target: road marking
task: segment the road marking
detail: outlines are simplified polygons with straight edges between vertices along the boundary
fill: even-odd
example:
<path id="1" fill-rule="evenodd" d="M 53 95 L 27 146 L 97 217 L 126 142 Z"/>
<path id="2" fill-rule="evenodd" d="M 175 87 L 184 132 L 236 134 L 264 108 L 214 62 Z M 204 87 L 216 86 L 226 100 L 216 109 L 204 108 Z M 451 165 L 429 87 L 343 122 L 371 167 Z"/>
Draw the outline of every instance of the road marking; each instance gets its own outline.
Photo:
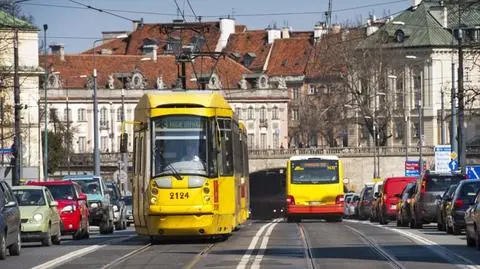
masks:
<path id="1" fill-rule="evenodd" d="M 372 226 L 381 228 L 387 230 L 396 232 L 409 238 L 417 242 L 426 247 L 440 256 L 444 258 L 452 264 L 460 268 L 476 269 L 480 269 L 480 265 L 476 265 L 476 263 L 467 258 L 464 257 L 456 253 L 454 253 L 450 250 L 442 246 L 435 242 L 416 234 L 399 229 L 395 228 L 388 227 L 368 222 L 360 222 L 358 223 L 366 224 Z M 350 220 L 346 220 L 344 221 L 350 222 Z"/>
<path id="2" fill-rule="evenodd" d="M 194 267 L 198 261 L 210 251 L 215 245 L 214 243 L 213 243 L 209 245 L 199 253 L 196 256 L 185 268 L 186 269 L 190 269 Z"/>
<path id="3" fill-rule="evenodd" d="M 346 225 L 344 226 L 348 228 L 358 235 L 365 243 L 369 245 L 379 254 L 384 257 L 387 261 L 393 268 L 404 269 L 406 268 L 393 256 L 391 255 L 387 252 L 379 245 L 374 241 L 367 237 L 365 234 L 358 230 L 350 226 Z"/>
<path id="4" fill-rule="evenodd" d="M 47 269 L 54 268 L 68 261 L 70 261 L 81 257 L 85 255 L 95 251 L 108 245 L 108 244 L 120 242 L 136 236 L 137 235 L 132 235 L 125 238 L 117 238 L 103 242 L 104 243 L 94 245 L 80 249 L 64 255 L 56 258 L 34 267 L 31 269 Z"/>
<path id="5" fill-rule="evenodd" d="M 251 269 L 259 269 L 260 267 L 260 263 L 262 260 L 263 259 L 266 248 L 267 247 L 270 236 L 273 231 L 274 227 L 278 224 L 278 221 L 274 221 L 274 223 L 270 226 L 269 227 L 264 236 L 261 243 L 258 254 L 257 254 L 251 267 Z"/>
<path id="6" fill-rule="evenodd" d="M 236 268 L 237 269 L 245 269 L 248 262 L 249 262 L 251 255 L 253 251 L 256 246 L 259 239 L 264 230 L 274 224 L 274 222 L 278 222 L 282 219 L 276 219 L 264 225 L 260 228 L 252 239 L 252 240 L 245 253 L 242 257 L 239 263 Z"/>
<path id="7" fill-rule="evenodd" d="M 148 244 L 143 246 L 130 252 L 123 256 L 118 258 L 113 261 L 102 267 L 100 268 L 104 269 L 111 268 L 121 263 L 131 257 L 147 250 L 152 244 L 150 243 Z"/>

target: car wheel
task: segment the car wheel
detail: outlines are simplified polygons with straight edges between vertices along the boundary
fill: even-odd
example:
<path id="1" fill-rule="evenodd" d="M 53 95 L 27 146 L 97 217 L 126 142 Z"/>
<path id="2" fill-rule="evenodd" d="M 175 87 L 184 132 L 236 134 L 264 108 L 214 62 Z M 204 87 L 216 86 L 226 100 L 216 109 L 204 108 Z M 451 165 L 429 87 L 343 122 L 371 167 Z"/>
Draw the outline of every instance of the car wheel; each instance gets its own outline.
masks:
<path id="1" fill-rule="evenodd" d="M 61 238 L 60 233 L 55 234 L 57 235 L 52 236 L 52 243 L 56 245 L 60 245 L 61 243 Z"/>
<path id="2" fill-rule="evenodd" d="M 11 256 L 18 256 L 20 255 L 21 247 L 21 243 L 20 228 L 17 234 L 17 238 L 16 242 L 12 244 L 9 248 L 9 252 Z"/>
<path id="3" fill-rule="evenodd" d="M 82 238 L 84 234 L 84 231 L 82 229 L 78 229 L 80 230 L 75 231 L 72 236 L 73 241 L 74 240 L 78 240 Z"/>
<path id="4" fill-rule="evenodd" d="M 115 226 L 115 230 L 121 230 L 122 228 L 122 223 L 123 222 L 119 221 L 113 226 Z"/>
<path id="5" fill-rule="evenodd" d="M 99 230 L 100 232 L 100 234 L 108 234 L 108 222 L 104 221 L 103 220 L 100 224 Z"/>
<path id="6" fill-rule="evenodd" d="M 477 228 L 476 230 L 475 228 L 475 245 L 477 250 L 480 250 L 480 235 Z"/>
<path id="7" fill-rule="evenodd" d="M 110 221 L 110 225 L 107 232 L 108 234 L 112 234 L 114 231 L 114 225 L 113 221 Z"/>
<path id="8" fill-rule="evenodd" d="M 128 222 L 124 221 L 122 223 L 122 230 L 126 230 L 127 228 L 127 223 Z"/>
<path id="9" fill-rule="evenodd" d="M 461 231 L 459 227 L 453 223 L 452 228 L 452 234 L 455 235 L 460 235 Z"/>
<path id="10" fill-rule="evenodd" d="M 468 247 L 471 247 L 475 246 L 476 242 L 475 243 L 475 239 L 470 237 L 470 232 L 469 234 L 468 229 L 466 229 L 466 242 Z"/>
<path id="11" fill-rule="evenodd" d="M 49 227 L 46 234 L 43 239 L 42 241 L 42 245 L 45 246 L 50 246 L 52 245 L 52 241 L 51 230 L 50 232 L 51 227 Z"/>
<path id="12" fill-rule="evenodd" d="M 5 235 L 2 233 L 0 233 L 0 260 L 4 260 L 6 257 L 6 253 L 7 251 L 6 246 L 6 242 Z"/>

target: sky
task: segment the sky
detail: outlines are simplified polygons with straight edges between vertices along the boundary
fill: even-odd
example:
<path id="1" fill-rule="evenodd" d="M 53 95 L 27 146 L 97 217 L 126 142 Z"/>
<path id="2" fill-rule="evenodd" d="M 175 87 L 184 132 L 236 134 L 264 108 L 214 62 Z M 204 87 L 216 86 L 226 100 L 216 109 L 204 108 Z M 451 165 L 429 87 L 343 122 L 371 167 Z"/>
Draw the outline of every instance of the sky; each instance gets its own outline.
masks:
<path id="1" fill-rule="evenodd" d="M 28 0 L 20 4 L 24 14 L 33 16 L 35 25 L 40 29 L 39 36 L 39 45 L 43 44 L 44 35 L 43 30 L 43 25 L 48 24 L 47 37 L 47 44 L 64 44 L 66 53 L 78 53 L 92 48 L 94 40 L 102 38 L 102 31 L 130 31 L 134 28 L 131 20 L 139 20 L 143 18 L 144 23 L 167 23 L 179 17 L 175 0 Z M 288 25 L 294 30 L 313 30 L 315 23 L 325 20 L 324 12 L 328 10 L 328 0 L 188 0 L 176 0 L 180 9 L 184 11 L 186 20 L 193 23 L 194 19 L 192 8 L 197 16 L 202 16 L 202 21 L 215 21 L 222 17 L 230 16 L 234 18 L 237 24 L 244 24 L 249 29 L 264 29 L 275 24 L 279 27 Z M 349 24 L 365 23 L 371 13 L 378 18 L 393 15 L 409 7 L 411 0 L 332 0 L 332 23 Z M 106 11 L 100 12 L 87 8 L 86 5 Z"/>

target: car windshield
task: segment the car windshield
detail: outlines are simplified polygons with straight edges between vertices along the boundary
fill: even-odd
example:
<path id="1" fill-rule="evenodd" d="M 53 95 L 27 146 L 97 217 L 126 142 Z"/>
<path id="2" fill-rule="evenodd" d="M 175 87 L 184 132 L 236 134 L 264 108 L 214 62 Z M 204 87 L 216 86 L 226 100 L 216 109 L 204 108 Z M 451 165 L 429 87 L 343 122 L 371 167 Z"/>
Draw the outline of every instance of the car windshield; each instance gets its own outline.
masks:
<path id="1" fill-rule="evenodd" d="M 79 184 L 81 187 L 83 193 L 88 194 L 97 194 L 101 195 L 100 183 L 99 179 L 95 179 L 75 179 L 75 182 Z"/>
<path id="2" fill-rule="evenodd" d="M 444 175 L 429 175 L 427 178 L 426 187 L 426 191 L 437 192 L 442 192 L 449 188 L 452 184 L 458 184 L 462 179 L 463 181 L 463 177 L 459 175 L 458 176 Z"/>
<path id="3" fill-rule="evenodd" d="M 124 196 L 124 201 L 126 205 L 132 205 L 132 196 Z"/>
<path id="4" fill-rule="evenodd" d="M 309 159 L 307 160 L 297 160 L 291 162 L 291 177 L 292 183 L 297 184 L 322 184 L 337 183 L 339 182 L 338 173 L 338 161 L 336 160 Z"/>
<path id="5" fill-rule="evenodd" d="M 367 200 L 369 200 L 373 199 L 373 187 L 367 187 L 365 190 L 364 195 L 363 193 L 363 198 Z"/>
<path id="6" fill-rule="evenodd" d="M 73 185 L 47 185 L 46 187 L 48 188 L 52 195 L 55 200 L 72 200 L 76 198 L 74 189 Z"/>
<path id="7" fill-rule="evenodd" d="M 107 183 L 106 185 L 108 193 L 110 194 L 112 200 L 117 200 L 120 198 L 117 195 L 116 189 L 113 183 Z"/>
<path id="8" fill-rule="evenodd" d="M 156 118 L 153 122 L 153 139 L 155 142 L 153 149 L 152 172 L 154 176 L 171 175 L 177 172 L 180 174 L 195 174 L 205 176 L 210 176 L 215 174 L 215 163 L 216 159 L 213 150 L 215 129 L 213 119 L 191 115 L 186 115 L 182 116 L 167 116 Z"/>
<path id="9" fill-rule="evenodd" d="M 470 182 L 468 183 L 464 183 L 461 188 L 459 195 L 459 197 L 463 198 L 474 199 L 477 195 L 477 193 L 480 187 L 480 182 Z"/>
<path id="10" fill-rule="evenodd" d="M 20 206 L 42 206 L 46 205 L 45 199 L 43 193 L 43 191 L 38 189 L 23 189 L 19 190 L 13 190 L 13 192 Z"/>
<path id="11" fill-rule="evenodd" d="M 445 198 L 450 197 L 452 196 L 456 189 L 458 185 L 456 184 L 451 186 L 450 186 L 448 190 L 445 192 L 443 197 Z"/>

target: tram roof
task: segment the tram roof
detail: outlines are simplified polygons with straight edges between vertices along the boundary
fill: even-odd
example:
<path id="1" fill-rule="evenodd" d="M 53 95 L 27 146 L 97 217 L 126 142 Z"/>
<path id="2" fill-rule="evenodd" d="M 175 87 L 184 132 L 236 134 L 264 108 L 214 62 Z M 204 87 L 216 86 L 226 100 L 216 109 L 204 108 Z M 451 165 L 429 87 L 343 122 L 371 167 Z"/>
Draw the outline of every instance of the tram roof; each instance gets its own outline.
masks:
<path id="1" fill-rule="evenodd" d="M 290 157 L 290 160 L 301 160 L 316 159 L 333 160 L 339 160 L 338 156 L 330 155 L 296 155 L 298 156 L 294 156 Z"/>
<path id="2" fill-rule="evenodd" d="M 148 100 L 147 105 L 151 108 L 155 108 L 170 104 L 197 105 L 208 108 L 218 108 L 231 109 L 231 107 L 222 94 L 212 91 L 189 90 L 187 91 L 169 90 L 163 91 L 163 90 L 158 92 L 145 94 L 144 97 Z"/>

